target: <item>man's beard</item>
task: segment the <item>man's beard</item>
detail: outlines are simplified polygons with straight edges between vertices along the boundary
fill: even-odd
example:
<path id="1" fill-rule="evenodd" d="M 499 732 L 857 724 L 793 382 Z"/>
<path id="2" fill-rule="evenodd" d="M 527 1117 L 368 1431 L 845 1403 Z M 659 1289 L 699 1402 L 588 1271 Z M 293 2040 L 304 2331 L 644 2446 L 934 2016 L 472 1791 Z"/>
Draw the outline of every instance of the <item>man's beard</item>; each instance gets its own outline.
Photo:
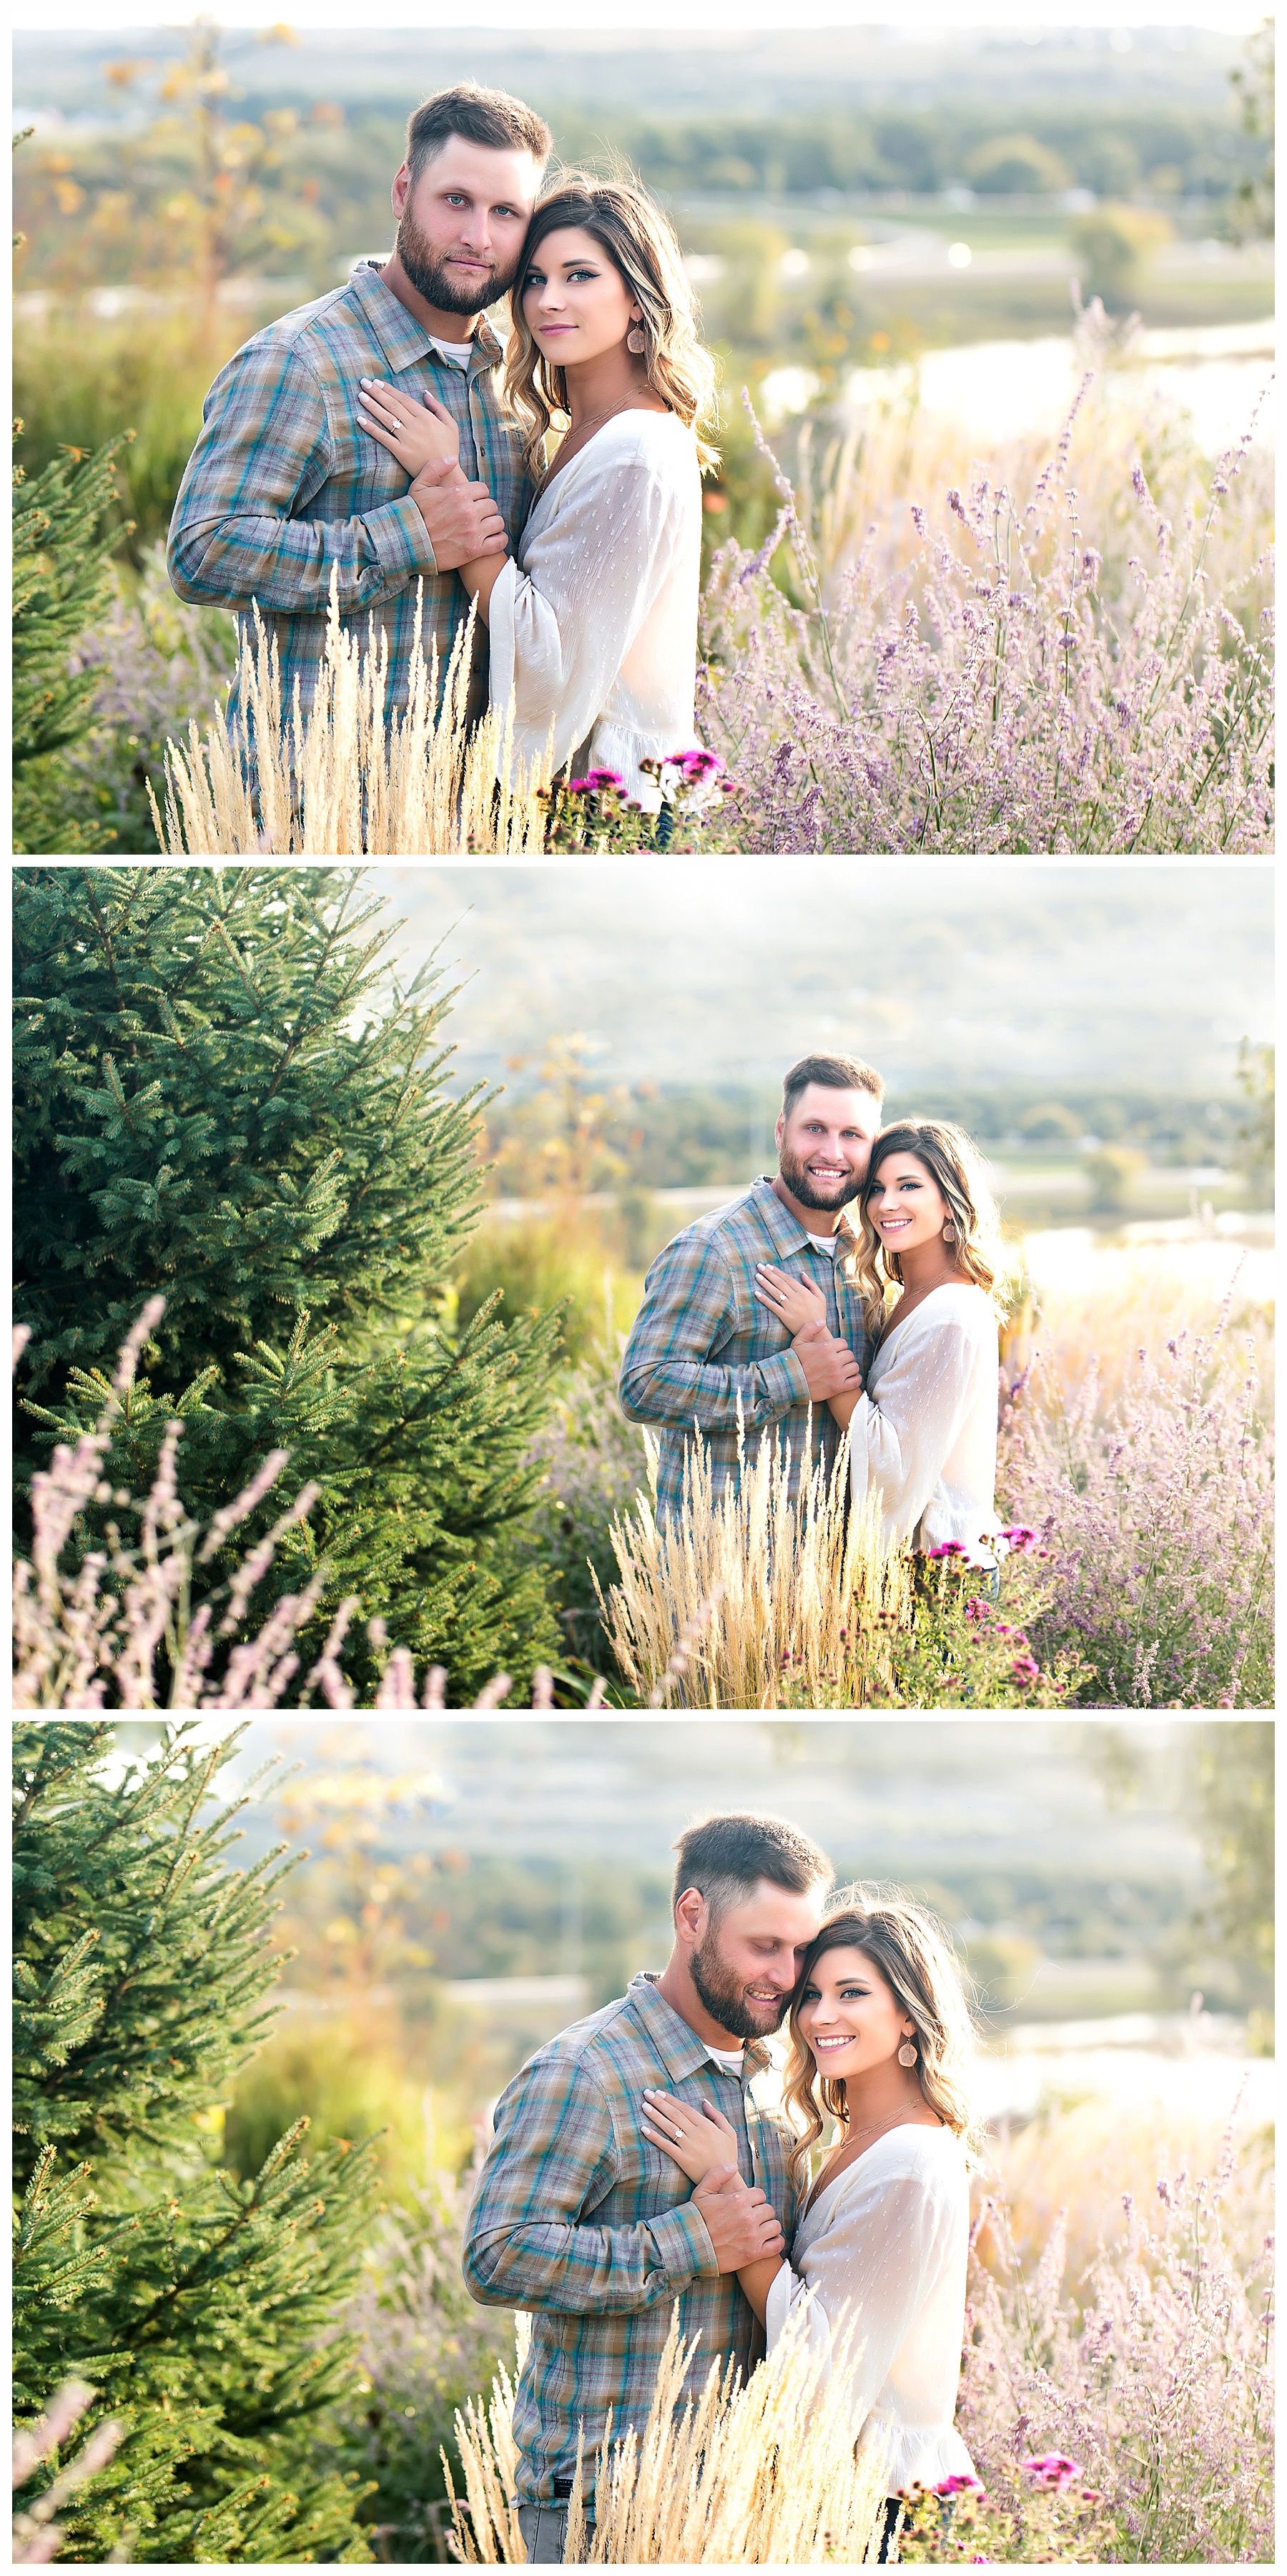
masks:
<path id="1" fill-rule="evenodd" d="M 770 2023 L 754 2017 L 742 1987 L 734 1986 L 718 1949 L 716 1933 L 712 1930 L 690 1959 L 690 1971 L 696 1992 L 704 2008 L 723 2030 L 744 2041 L 759 2039 L 778 2027 L 785 2016 L 790 2000 L 789 1993 L 781 1996 L 775 2019 Z"/>
<path id="2" fill-rule="evenodd" d="M 404 271 L 417 292 L 439 311 L 471 317 L 492 305 L 514 285 L 520 271 L 521 258 L 507 271 L 494 266 L 478 284 L 468 287 L 449 278 L 441 260 L 407 209 L 399 222 L 395 244 Z"/>
<path id="3" fill-rule="evenodd" d="M 809 1208 L 833 1214 L 859 1196 L 864 1186 L 864 1178 L 851 1173 L 839 1186 L 839 1195 L 825 1196 L 811 1179 L 803 1163 L 784 1147 L 779 1150 L 779 1174 L 798 1203 Z"/>

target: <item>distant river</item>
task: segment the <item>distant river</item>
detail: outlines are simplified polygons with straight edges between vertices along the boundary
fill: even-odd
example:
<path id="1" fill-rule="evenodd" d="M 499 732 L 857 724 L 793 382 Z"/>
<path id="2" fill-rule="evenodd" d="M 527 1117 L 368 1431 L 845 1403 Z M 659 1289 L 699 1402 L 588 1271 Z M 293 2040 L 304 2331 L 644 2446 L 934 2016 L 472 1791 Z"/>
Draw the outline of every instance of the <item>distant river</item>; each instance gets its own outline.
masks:
<path id="1" fill-rule="evenodd" d="M 1141 333 L 1130 362 L 1106 370 L 1107 397 L 1135 408 L 1142 393 L 1161 408 L 1188 415 L 1198 446 L 1212 456 L 1241 437 L 1273 372 L 1274 322 Z M 955 420 L 968 435 L 992 441 L 1033 432 L 1057 432 L 1077 389 L 1083 367 L 1071 335 L 998 341 L 926 351 L 918 362 L 921 408 Z M 905 401 L 917 369 L 907 366 L 852 371 L 844 390 L 855 413 L 874 405 Z M 820 387 L 807 368 L 782 368 L 765 380 L 765 403 L 780 416 L 803 409 Z M 1257 443 L 1271 446 L 1274 432 L 1273 393 L 1260 404 L 1254 435 Z"/>

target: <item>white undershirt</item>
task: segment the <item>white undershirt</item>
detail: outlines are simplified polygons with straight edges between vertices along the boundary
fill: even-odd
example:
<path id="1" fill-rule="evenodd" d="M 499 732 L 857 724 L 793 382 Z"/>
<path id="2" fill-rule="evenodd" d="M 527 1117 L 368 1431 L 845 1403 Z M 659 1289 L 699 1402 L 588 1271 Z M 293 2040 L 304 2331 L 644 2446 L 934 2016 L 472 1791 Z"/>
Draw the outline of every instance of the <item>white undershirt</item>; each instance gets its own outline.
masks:
<path id="1" fill-rule="evenodd" d="M 744 2053 L 741 2047 L 734 2051 L 716 2049 L 708 2045 L 707 2054 L 721 2069 L 740 2079 L 743 2071 L 743 2059 Z"/>
<path id="2" fill-rule="evenodd" d="M 816 1250 L 834 1259 L 837 1247 L 837 1237 L 833 1234 L 825 1237 L 809 1234 L 808 1239 Z"/>
<path id="3" fill-rule="evenodd" d="M 429 334 L 432 344 L 443 357 L 463 371 L 467 371 L 472 356 L 474 343 L 471 337 L 464 342 L 448 341 Z"/>

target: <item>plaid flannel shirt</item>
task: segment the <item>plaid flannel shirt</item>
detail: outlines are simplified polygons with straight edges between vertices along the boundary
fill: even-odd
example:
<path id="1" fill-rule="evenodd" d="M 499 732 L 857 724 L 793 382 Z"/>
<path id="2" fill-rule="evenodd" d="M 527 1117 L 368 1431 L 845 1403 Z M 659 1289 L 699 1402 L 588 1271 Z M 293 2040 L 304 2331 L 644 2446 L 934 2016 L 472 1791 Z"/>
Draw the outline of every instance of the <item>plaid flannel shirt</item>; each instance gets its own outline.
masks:
<path id="1" fill-rule="evenodd" d="M 537 2052 L 502 2094 L 466 2228 L 463 2275 L 475 2300 L 532 2312 L 532 2339 L 516 2392 L 517 2501 L 553 2502 L 556 2478 L 573 2475 L 580 2425 L 590 2462 L 611 2413 L 613 2438 L 648 2414 L 676 2300 L 685 2341 L 701 2333 L 685 2391 L 699 2390 L 713 2358 L 733 2355 L 745 2375 L 764 2352 L 764 2334 L 733 2273 L 721 2275 L 687 2177 L 641 2134 L 642 2090 L 651 2084 L 696 2104 L 707 2094 L 738 2131 L 738 2163 L 744 2179 L 763 2188 L 790 2241 L 794 2210 L 785 2173 L 790 2139 L 776 2118 L 760 2111 L 749 2088 L 768 2061 L 762 2042 L 747 2044 L 741 2081 L 711 2058 L 704 2044 L 657 1992 L 654 1977 L 634 1977 L 627 1995 L 570 2027 Z"/>
<path id="2" fill-rule="evenodd" d="M 830 1473 L 843 1435 L 825 1403 L 811 1409 L 804 1371 L 785 1325 L 754 1297 L 756 1264 L 769 1261 L 825 1291 L 829 1331 L 848 1343 L 865 1374 L 871 1347 L 856 1290 L 830 1255 L 820 1252 L 774 1192 L 771 1179 L 762 1175 L 742 1198 L 687 1227 L 659 1255 L 647 1273 L 643 1303 L 629 1337 L 620 1372 L 619 1399 L 627 1419 L 661 1427 L 657 1504 L 659 1520 L 677 1518 L 682 1505 L 684 1464 L 696 1425 L 706 1446 L 716 1495 L 738 1474 L 739 1406 L 748 1461 L 766 1428 L 790 1444 L 789 1490 L 797 1492 L 803 1468 L 821 1461 Z M 842 1218 L 841 1246 L 853 1241 Z"/>
<path id="3" fill-rule="evenodd" d="M 487 483 L 514 546 L 533 497 L 518 426 L 500 407 L 493 376 L 502 345 L 480 317 L 467 373 L 442 356 L 420 324 L 382 283 L 377 262 L 358 267 L 345 286 L 278 319 L 236 351 L 205 398 L 202 432 L 185 471 L 170 529 L 166 561 L 174 588 L 186 601 L 232 607 L 254 642 L 250 605 L 255 600 L 280 651 L 283 711 L 289 711 L 296 675 L 307 708 L 324 648 L 331 575 L 336 568 L 341 625 L 366 645 L 371 618 L 390 643 L 386 705 L 405 705 L 418 584 L 424 579 L 423 644 L 427 659 L 436 639 L 441 673 L 470 604 L 456 572 L 439 572 L 406 469 L 359 424 L 360 377 L 380 377 L 412 395 L 431 390 L 460 425 L 459 458 L 467 478 Z M 473 658 L 470 709 L 480 711 L 486 700 L 486 630 L 480 629 Z"/>

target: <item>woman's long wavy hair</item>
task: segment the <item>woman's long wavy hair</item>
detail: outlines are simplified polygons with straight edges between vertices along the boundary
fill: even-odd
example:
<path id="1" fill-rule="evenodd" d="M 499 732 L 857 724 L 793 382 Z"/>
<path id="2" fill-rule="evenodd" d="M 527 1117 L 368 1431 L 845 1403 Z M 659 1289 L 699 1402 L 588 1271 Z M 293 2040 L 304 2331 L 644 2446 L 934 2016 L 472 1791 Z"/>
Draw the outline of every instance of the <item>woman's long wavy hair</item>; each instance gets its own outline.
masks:
<path id="1" fill-rule="evenodd" d="M 798 2025 L 799 2005 L 822 1955 L 836 1948 L 859 1949 L 886 1982 L 901 2008 L 915 2022 L 916 2078 L 924 2100 L 959 2138 L 971 2145 L 978 2122 L 968 2083 L 975 2033 L 960 1969 L 945 1927 L 897 1888 L 884 1894 L 857 1885 L 840 1891 L 807 1955 L 793 1995 L 788 2018 L 789 2053 L 784 2077 L 783 2102 L 798 2139 L 788 2160 L 792 2185 L 801 2189 L 811 2155 L 828 2115 L 846 2129 L 849 2117 L 844 2079 L 823 2077 Z"/>
<path id="2" fill-rule="evenodd" d="M 528 229 L 519 275 L 510 295 L 512 326 L 506 350 L 504 393 L 524 428 L 527 464 L 538 477 L 545 467 L 545 439 L 556 413 L 568 413 L 565 372 L 545 359 L 527 326 L 522 307 L 527 267 L 541 241 L 553 230 L 577 227 L 590 233 L 619 272 L 631 297 L 642 309 L 648 384 L 685 425 L 696 431 L 698 457 L 703 471 L 718 462 L 718 452 L 702 436 L 702 424 L 715 418 L 715 365 L 698 336 L 696 308 L 676 235 L 665 216 L 637 184 L 570 171 L 535 209 Z"/>
<path id="3" fill-rule="evenodd" d="M 881 1164 L 895 1154 L 914 1154 L 936 1183 L 948 1207 L 956 1235 L 955 1260 L 963 1278 L 991 1295 L 1004 1260 L 998 1215 L 978 1151 L 964 1131 L 952 1123 L 928 1119 L 908 1119 L 882 1129 L 872 1145 L 868 1177 L 860 1196 L 856 1248 L 846 1263 L 857 1288 L 868 1330 L 878 1334 L 886 1320 L 888 1284 L 903 1284 L 899 1256 L 885 1249 L 868 1213 L 868 1200 L 876 1189 Z"/>

